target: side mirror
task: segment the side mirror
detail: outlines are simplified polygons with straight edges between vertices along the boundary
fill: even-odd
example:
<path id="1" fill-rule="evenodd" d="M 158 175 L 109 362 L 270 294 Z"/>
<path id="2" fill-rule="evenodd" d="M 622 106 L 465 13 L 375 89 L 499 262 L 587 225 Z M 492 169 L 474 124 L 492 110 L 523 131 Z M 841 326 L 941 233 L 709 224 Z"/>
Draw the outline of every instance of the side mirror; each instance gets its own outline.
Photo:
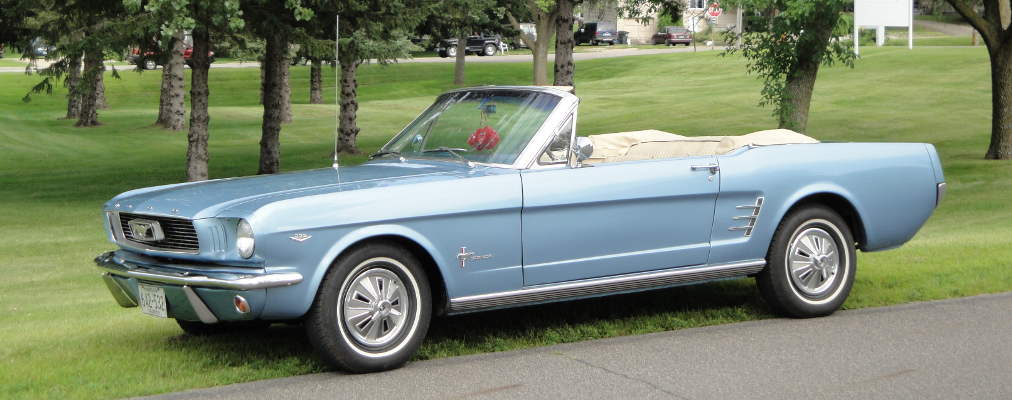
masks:
<path id="1" fill-rule="evenodd" d="M 593 153 L 593 143 L 588 137 L 584 137 L 580 136 L 582 137 L 577 137 L 574 145 L 573 149 L 578 165 L 588 158 L 590 158 Z"/>

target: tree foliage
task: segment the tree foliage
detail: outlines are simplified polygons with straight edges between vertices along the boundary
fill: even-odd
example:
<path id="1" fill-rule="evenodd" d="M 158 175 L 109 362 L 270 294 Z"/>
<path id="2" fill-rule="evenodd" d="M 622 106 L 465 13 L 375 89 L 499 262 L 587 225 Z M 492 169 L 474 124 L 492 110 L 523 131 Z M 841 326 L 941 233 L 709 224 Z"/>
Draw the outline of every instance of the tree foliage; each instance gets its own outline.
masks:
<path id="1" fill-rule="evenodd" d="M 839 63 L 852 67 L 855 56 L 850 41 L 840 39 L 850 33 L 850 21 L 841 17 L 845 6 L 852 3 L 848 0 L 742 0 L 740 5 L 752 10 L 759 10 L 765 18 L 765 25 L 744 32 L 737 38 L 732 30 L 726 31 L 725 40 L 731 44 L 723 54 L 740 54 L 746 59 L 748 72 L 757 75 L 763 82 L 760 105 L 773 107 L 773 115 L 778 117 L 782 127 L 804 131 L 807 120 L 808 103 L 818 66 Z M 805 87 L 793 89 L 792 84 L 800 84 Z"/>

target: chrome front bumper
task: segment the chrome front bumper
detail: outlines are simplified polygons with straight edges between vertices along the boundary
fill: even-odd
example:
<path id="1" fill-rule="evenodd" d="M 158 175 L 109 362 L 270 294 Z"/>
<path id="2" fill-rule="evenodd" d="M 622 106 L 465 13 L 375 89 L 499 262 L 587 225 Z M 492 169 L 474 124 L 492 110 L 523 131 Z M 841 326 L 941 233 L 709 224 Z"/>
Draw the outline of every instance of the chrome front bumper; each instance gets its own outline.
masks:
<path id="1" fill-rule="evenodd" d="M 187 272 L 171 272 L 152 269 L 131 261 L 121 256 L 117 256 L 115 252 L 107 252 L 96 257 L 95 261 L 99 269 L 109 274 L 146 281 L 175 285 L 240 290 L 251 290 L 294 285 L 303 281 L 303 276 L 296 272 L 265 274 L 236 275 L 231 278 L 219 278 Z"/>
<path id="2" fill-rule="evenodd" d="M 263 289 L 295 285 L 303 280 L 302 275 L 296 272 L 274 273 L 238 273 L 234 270 L 224 271 L 195 272 L 192 265 L 158 265 L 147 257 L 118 252 L 107 252 L 96 257 L 95 262 L 103 274 L 103 279 L 114 299 L 122 307 L 137 307 L 137 284 L 145 282 L 162 286 L 166 292 L 172 317 L 183 319 L 195 319 L 208 324 L 216 323 L 220 320 L 244 320 L 254 318 L 263 307 L 266 297 Z M 240 312 L 231 306 L 231 298 L 240 294 L 251 303 L 255 313 Z"/>

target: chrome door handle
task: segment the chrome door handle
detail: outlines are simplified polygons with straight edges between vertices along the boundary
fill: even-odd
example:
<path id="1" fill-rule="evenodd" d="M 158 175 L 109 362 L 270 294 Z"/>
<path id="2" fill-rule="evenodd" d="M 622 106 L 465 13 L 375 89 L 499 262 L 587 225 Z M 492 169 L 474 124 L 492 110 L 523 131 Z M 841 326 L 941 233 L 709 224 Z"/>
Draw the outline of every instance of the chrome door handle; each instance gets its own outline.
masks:
<path id="1" fill-rule="evenodd" d="M 712 164 L 702 165 L 694 165 L 690 166 L 690 169 L 695 171 L 696 170 L 709 170 L 711 174 L 715 174 L 720 170 L 719 165 L 715 163 L 710 163 Z"/>

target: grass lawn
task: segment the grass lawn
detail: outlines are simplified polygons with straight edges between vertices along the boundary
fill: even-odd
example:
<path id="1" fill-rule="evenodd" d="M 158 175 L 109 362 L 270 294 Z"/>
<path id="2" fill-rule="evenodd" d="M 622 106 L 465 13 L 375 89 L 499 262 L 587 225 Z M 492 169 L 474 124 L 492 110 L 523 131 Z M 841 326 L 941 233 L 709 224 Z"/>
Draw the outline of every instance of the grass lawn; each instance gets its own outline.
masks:
<path id="1" fill-rule="evenodd" d="M 3 58 L 0 58 L 0 67 L 23 67 L 27 65 L 27 63 L 23 61 L 16 58 L 7 57 Z"/>
<path id="2" fill-rule="evenodd" d="M 156 115 L 160 73 L 123 71 L 121 80 L 106 78 L 109 109 L 100 111 L 101 127 L 81 129 L 60 118 L 65 106 L 64 90 L 23 104 L 20 99 L 37 78 L 15 73 L 0 74 L 0 238 L 0 272 L 0 378 L 0 398 L 98 398 L 132 396 L 323 371 L 297 326 L 275 326 L 269 334 L 206 338 L 184 337 L 173 321 L 142 316 L 137 309 L 120 309 L 110 297 L 91 261 L 94 256 L 113 247 L 102 232 L 100 205 L 115 194 L 134 188 L 184 180 L 186 132 L 168 132 L 150 126 Z M 949 184 L 949 196 L 914 240 L 898 250 L 861 254 L 855 286 L 845 308 L 860 308 L 1012 290 L 1012 206 L 1012 163 L 982 160 L 990 132 L 990 89 L 987 57 L 983 48 L 864 48 L 855 69 L 836 67 L 822 69 L 813 100 L 808 133 L 822 140 L 932 142 L 939 148 Z M 711 51 L 592 60 L 577 62 L 578 92 L 583 99 L 578 130 L 584 134 L 655 128 L 688 135 L 741 134 L 775 126 L 768 109 L 757 108 L 760 83 L 744 73 L 744 61 Z M 766 318 L 772 317 L 749 279 L 744 279 L 646 293 L 435 319 L 417 360 Z M 453 64 L 364 65 L 360 71 L 360 145 L 365 152 L 373 151 L 430 103 L 438 92 L 451 88 Z M 261 110 L 257 103 L 258 69 L 211 69 L 211 116 L 210 171 L 213 178 L 256 173 Z M 308 104 L 308 67 L 295 67 L 292 74 L 295 119 L 282 133 L 284 171 L 327 166 L 334 125 L 334 107 Z M 467 65 L 468 84 L 523 84 L 529 82 L 530 66 L 524 63 Z M 327 73 L 325 96 L 333 102 L 333 80 Z M 362 162 L 364 156 L 344 157 L 343 163 Z M 679 113 L 670 113 L 672 101 L 678 101 Z"/>

